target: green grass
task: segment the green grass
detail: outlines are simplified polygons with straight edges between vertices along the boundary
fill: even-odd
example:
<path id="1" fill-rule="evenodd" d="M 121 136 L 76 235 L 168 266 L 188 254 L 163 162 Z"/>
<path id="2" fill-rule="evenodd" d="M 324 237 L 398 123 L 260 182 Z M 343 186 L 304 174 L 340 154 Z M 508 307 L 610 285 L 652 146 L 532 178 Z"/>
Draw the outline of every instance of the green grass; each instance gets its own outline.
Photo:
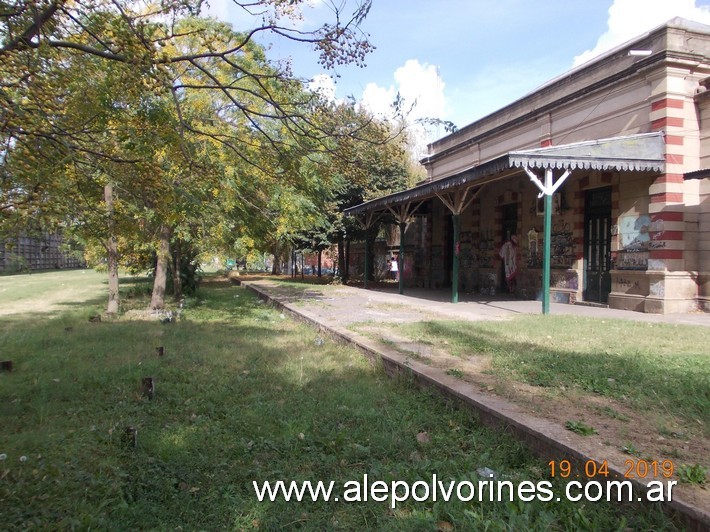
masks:
<path id="1" fill-rule="evenodd" d="M 175 324 L 132 321 L 89 323 L 86 316 L 99 312 L 99 305 L 45 314 L 0 317 L 0 359 L 14 359 L 16 371 L 0 375 L 0 454 L 0 511 L 4 529 L 249 529 L 434 530 L 441 520 L 461 529 L 516 530 L 558 530 L 675 529 L 658 509 L 564 502 L 504 503 L 406 502 L 392 511 L 387 503 L 258 502 L 252 487 L 253 480 L 332 480 L 341 484 L 368 474 L 372 480 L 429 480 L 434 472 L 441 479 L 478 480 L 477 469 L 487 467 L 511 481 L 547 479 L 547 465 L 507 435 L 482 428 L 467 410 L 453 408 L 439 398 L 415 389 L 407 379 L 388 380 L 356 351 L 330 341 L 320 342 L 316 331 L 283 317 L 242 289 L 225 284 L 206 284 Z M 140 378 L 154 376 L 157 394 L 152 402 L 140 396 Z M 123 435 L 127 426 L 138 428 L 137 447 L 126 445 Z M 165 345 L 165 357 L 154 356 L 157 345 Z M 428 443 L 417 442 L 418 433 L 428 433 Z"/>
<path id="2" fill-rule="evenodd" d="M 491 356 L 492 372 L 500 376 L 536 386 L 553 388 L 562 386 L 617 399 L 640 411 L 650 410 L 680 417 L 710 433 L 710 361 L 706 349 L 710 341 L 710 329 L 698 326 L 664 325 L 618 320 L 613 321 L 569 316 L 521 316 L 506 322 L 477 322 L 433 321 L 399 325 L 397 331 L 419 341 L 441 344 L 446 339 L 452 353 L 460 356 L 477 353 Z"/>
<path id="3" fill-rule="evenodd" d="M 101 274 L 91 270 L 69 270 L 60 271 L 43 272 L 28 274 L 0 276 L 0 315 L 12 313 L 29 312 L 37 313 L 47 310 L 57 310 L 49 306 L 55 304 L 62 305 L 66 308 L 79 305 L 83 305 L 99 297 L 103 298 L 101 290 L 107 283 L 105 274 Z"/>

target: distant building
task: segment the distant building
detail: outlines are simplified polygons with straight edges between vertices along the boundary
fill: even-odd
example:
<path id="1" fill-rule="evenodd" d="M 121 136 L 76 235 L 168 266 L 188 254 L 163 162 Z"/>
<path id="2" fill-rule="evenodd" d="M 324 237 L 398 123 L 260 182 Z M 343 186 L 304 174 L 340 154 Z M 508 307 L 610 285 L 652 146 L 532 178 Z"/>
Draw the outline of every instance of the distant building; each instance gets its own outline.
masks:
<path id="1" fill-rule="evenodd" d="M 14 239 L 0 240 L 0 272 L 7 273 L 15 273 L 26 271 L 86 267 L 86 263 L 81 256 L 63 249 L 64 240 L 60 232 L 53 234 L 45 234 L 40 238 L 21 236 Z"/>
<path id="2" fill-rule="evenodd" d="M 488 294 L 511 290 L 519 297 L 537 298 L 541 291 L 543 236 L 542 202 L 532 176 L 541 181 L 550 169 L 555 181 L 567 170 L 570 174 L 554 193 L 551 240 L 551 293 L 553 301 L 607 304 L 611 307 L 658 313 L 710 310 L 710 90 L 710 27 L 677 18 L 551 81 L 517 101 L 429 145 L 429 156 L 421 161 L 427 170 L 428 180 L 411 189 L 367 202 L 348 211 L 352 216 L 374 211 L 397 212 L 406 223 L 404 274 L 405 284 L 434 288 L 451 286 L 455 254 L 458 265 L 458 286 L 464 291 Z M 515 264 L 515 282 L 506 283 L 505 260 Z M 518 244 L 501 249 L 514 236 Z M 456 224 L 461 229 L 455 242 Z"/>

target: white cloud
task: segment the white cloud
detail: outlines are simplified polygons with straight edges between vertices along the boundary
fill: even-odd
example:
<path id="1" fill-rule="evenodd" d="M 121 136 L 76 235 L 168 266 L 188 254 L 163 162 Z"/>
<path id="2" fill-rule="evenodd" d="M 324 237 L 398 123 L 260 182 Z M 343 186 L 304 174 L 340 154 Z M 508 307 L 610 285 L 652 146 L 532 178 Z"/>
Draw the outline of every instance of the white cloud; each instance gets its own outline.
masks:
<path id="1" fill-rule="evenodd" d="M 282 24 L 293 29 L 303 29 L 308 26 L 317 26 L 317 21 L 312 21 L 307 17 L 314 14 L 320 18 L 320 9 L 324 4 L 323 0 L 307 0 L 304 4 L 292 5 L 288 3 L 279 4 L 275 7 L 262 7 L 256 5 L 245 8 L 240 7 L 230 0 L 207 0 L 203 15 L 207 15 L 232 24 L 235 28 L 244 29 L 257 26 L 264 22 L 264 18 L 275 17 L 283 22 Z"/>
<path id="2" fill-rule="evenodd" d="M 363 106 L 371 111 L 374 115 L 390 117 L 392 113 L 391 105 L 395 99 L 396 95 L 396 91 L 394 85 L 387 88 L 381 87 L 373 82 L 368 83 L 363 91 L 361 102 Z"/>
<path id="3" fill-rule="evenodd" d="M 445 84 L 439 73 L 438 67 L 426 63 L 422 64 L 417 59 L 409 59 L 394 72 L 394 83 L 388 87 L 383 87 L 373 83 L 368 83 L 363 92 L 361 104 L 377 116 L 388 118 L 393 118 L 393 109 L 392 105 L 399 93 L 403 103 L 402 108 L 408 122 L 413 154 L 418 158 L 425 152 L 427 143 L 441 136 L 445 132 L 439 127 L 426 127 L 420 124 L 415 124 L 416 120 L 424 118 L 446 119 L 447 109 L 446 99 L 444 93 Z"/>
<path id="4" fill-rule="evenodd" d="M 394 72 L 394 84 L 387 87 L 381 87 L 374 83 L 368 83 L 363 92 L 362 103 L 375 114 L 387 116 L 391 116 L 392 112 L 391 105 L 399 92 L 404 104 L 403 109 L 409 111 L 409 119 L 413 121 L 420 118 L 443 118 L 446 111 L 446 101 L 444 95 L 445 84 L 439 75 L 438 68 L 432 65 L 422 64 L 417 60 L 409 59 Z"/>
<path id="5" fill-rule="evenodd" d="M 335 101 L 336 87 L 334 79 L 329 74 L 318 74 L 312 79 L 308 85 L 309 89 L 320 94 L 324 98 L 329 101 Z"/>
<path id="6" fill-rule="evenodd" d="M 681 17 L 707 24 L 710 24 L 710 6 L 696 6 L 696 0 L 615 0 L 610 8 L 606 32 L 599 38 L 595 47 L 575 57 L 573 66 L 577 66 L 649 30 L 654 28 L 675 17 Z"/>
<path id="7" fill-rule="evenodd" d="M 235 22 L 230 17 L 233 13 L 230 12 L 237 8 L 234 4 L 225 0 L 208 0 L 205 8 L 202 14 L 216 18 L 224 21 Z M 232 9 L 230 11 L 230 5 Z"/>

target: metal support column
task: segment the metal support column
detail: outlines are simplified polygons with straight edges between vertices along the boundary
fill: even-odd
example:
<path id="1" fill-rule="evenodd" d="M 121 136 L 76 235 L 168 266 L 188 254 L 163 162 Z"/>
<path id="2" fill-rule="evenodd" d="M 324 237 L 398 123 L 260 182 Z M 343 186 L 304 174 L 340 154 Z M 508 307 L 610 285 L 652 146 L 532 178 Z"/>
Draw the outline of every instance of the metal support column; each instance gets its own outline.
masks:
<path id="1" fill-rule="evenodd" d="M 406 226 L 406 222 L 400 222 L 399 225 L 400 234 L 400 238 L 399 253 L 397 261 L 398 271 L 398 290 L 399 294 L 403 294 L 404 290 L 404 242 Z"/>
<path id="2" fill-rule="evenodd" d="M 544 226 L 543 267 L 542 290 L 542 312 L 544 315 L 549 314 L 550 306 L 550 273 L 551 251 L 551 236 L 552 196 L 568 177 L 571 172 L 567 170 L 554 182 L 552 168 L 545 168 L 544 185 L 536 175 L 529 167 L 525 167 L 525 170 L 531 180 L 538 188 L 541 191 L 538 197 L 544 197 Z"/>
<path id="3" fill-rule="evenodd" d="M 459 265 L 460 243 L 460 214 L 452 214 L 453 228 L 453 261 L 452 284 L 452 303 L 458 303 L 459 293 L 458 295 L 459 275 Z"/>
<path id="4" fill-rule="evenodd" d="M 552 195 L 544 195 L 544 229 L 543 264 L 542 287 L 542 313 L 545 315 L 549 314 L 550 300 L 550 272 L 551 250 L 551 233 Z"/>
<path id="5" fill-rule="evenodd" d="M 400 234 L 400 241 L 398 261 L 398 270 L 399 282 L 398 284 L 399 294 L 403 294 L 404 290 L 404 242 L 406 226 L 413 217 L 417 209 L 422 205 L 423 201 L 419 201 L 415 206 L 412 202 L 392 207 L 388 206 L 387 208 L 394 216 L 399 226 Z"/>
<path id="6" fill-rule="evenodd" d="M 452 251 L 453 255 L 452 276 L 452 303 L 458 303 L 459 296 L 458 292 L 459 284 L 459 270 L 460 240 L 460 214 L 466 210 L 479 195 L 483 187 L 478 188 L 475 193 L 469 196 L 469 193 L 472 187 L 467 188 L 447 193 L 437 193 L 437 195 L 442 202 L 452 213 L 453 231 L 453 247 Z"/>
<path id="7" fill-rule="evenodd" d="M 364 273 L 363 278 L 364 288 L 367 289 L 368 287 L 369 258 L 369 228 L 366 228 L 365 231 L 364 260 Z"/>

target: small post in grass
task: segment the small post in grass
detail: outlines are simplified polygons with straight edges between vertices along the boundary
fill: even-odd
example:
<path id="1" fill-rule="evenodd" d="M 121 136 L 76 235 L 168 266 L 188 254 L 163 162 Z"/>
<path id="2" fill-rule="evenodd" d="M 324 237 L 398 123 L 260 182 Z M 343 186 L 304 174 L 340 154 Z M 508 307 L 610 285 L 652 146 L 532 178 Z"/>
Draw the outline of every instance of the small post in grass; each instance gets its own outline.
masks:
<path id="1" fill-rule="evenodd" d="M 125 441 L 127 445 L 134 448 L 137 447 L 137 428 L 130 426 L 125 428 Z"/>
<path id="2" fill-rule="evenodd" d="M 159 346 L 157 347 L 156 348 L 156 352 L 157 356 L 161 357 L 164 356 L 165 352 L 165 350 L 164 346 Z"/>
<path id="3" fill-rule="evenodd" d="M 151 400 L 154 398 L 155 391 L 154 388 L 154 377 L 143 377 L 141 381 L 141 394 Z"/>
<path id="4" fill-rule="evenodd" d="M 12 372 L 13 370 L 13 361 L 11 360 L 0 361 L 0 371 Z"/>

